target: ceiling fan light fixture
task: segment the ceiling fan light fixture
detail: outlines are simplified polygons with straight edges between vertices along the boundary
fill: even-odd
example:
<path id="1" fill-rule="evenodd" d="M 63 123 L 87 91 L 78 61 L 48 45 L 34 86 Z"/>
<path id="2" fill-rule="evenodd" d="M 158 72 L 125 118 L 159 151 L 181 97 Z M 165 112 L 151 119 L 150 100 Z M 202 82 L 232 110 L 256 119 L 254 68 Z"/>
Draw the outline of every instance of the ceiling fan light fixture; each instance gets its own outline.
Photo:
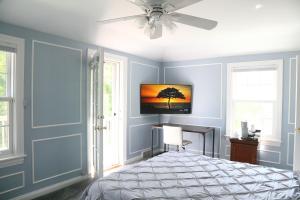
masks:
<path id="1" fill-rule="evenodd" d="M 145 35 L 150 36 L 151 29 L 151 25 L 147 24 L 145 27 L 144 32 Z"/>

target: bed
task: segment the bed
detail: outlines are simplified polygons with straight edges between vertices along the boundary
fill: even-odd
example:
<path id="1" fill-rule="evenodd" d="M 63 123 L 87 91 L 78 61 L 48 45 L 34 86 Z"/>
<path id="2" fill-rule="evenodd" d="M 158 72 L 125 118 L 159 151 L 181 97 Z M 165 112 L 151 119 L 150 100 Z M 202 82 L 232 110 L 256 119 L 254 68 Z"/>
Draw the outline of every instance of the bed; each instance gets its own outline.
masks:
<path id="1" fill-rule="evenodd" d="M 187 152 L 168 152 L 127 167 L 106 177 L 97 180 L 88 187 L 84 192 L 81 198 L 83 200 L 108 200 L 169 199 L 192 200 L 196 199 L 215 200 L 221 200 L 242 199 L 246 200 L 259 199 L 281 199 L 300 199 L 299 181 L 297 173 L 291 171 L 280 169 L 229 161 L 224 159 L 212 158 Z"/>

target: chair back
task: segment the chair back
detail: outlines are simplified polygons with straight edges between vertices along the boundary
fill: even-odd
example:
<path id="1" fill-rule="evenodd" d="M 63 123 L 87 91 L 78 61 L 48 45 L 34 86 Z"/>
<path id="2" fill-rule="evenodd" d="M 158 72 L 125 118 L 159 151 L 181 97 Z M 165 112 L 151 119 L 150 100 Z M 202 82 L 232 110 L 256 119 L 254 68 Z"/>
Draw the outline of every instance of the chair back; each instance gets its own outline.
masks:
<path id="1" fill-rule="evenodd" d="M 182 146 L 183 138 L 182 129 L 181 127 L 167 126 L 163 126 L 163 138 L 164 144 L 177 145 Z"/>

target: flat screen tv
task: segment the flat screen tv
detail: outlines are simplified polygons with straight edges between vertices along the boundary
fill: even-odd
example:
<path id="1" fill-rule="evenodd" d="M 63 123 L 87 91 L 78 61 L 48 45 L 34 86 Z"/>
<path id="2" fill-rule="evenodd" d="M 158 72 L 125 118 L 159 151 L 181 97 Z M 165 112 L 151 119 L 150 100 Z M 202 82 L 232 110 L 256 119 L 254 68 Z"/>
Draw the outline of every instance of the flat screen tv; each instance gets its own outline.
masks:
<path id="1" fill-rule="evenodd" d="M 140 113 L 143 114 L 190 114 L 192 109 L 192 85 L 168 84 L 140 84 Z"/>

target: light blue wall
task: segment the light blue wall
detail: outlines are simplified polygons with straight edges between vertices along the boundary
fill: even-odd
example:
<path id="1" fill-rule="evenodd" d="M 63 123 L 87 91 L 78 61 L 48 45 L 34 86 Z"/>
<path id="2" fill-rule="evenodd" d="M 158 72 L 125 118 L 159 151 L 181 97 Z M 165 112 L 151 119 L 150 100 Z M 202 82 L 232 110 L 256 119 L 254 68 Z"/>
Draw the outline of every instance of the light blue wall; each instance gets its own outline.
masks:
<path id="1" fill-rule="evenodd" d="M 0 23 L 0 33 L 25 39 L 24 94 L 25 103 L 24 112 L 24 134 L 25 152 L 26 156 L 23 164 L 4 168 L 0 168 L 0 177 L 8 175 L 10 180 L 14 180 L 12 185 L 8 180 L 5 184 L 5 188 L 0 185 L 0 199 L 7 199 L 65 180 L 86 174 L 87 168 L 86 162 L 87 158 L 86 153 L 87 146 L 86 133 L 86 97 L 86 84 L 85 80 L 86 74 L 86 49 L 90 46 L 85 44 L 62 38 L 3 23 Z M 10 174 L 20 173 L 11 177 Z"/>
<path id="2" fill-rule="evenodd" d="M 259 155 L 260 164 L 277 167 L 291 169 L 293 161 L 293 147 L 295 119 L 295 109 L 296 63 L 296 59 L 300 52 L 287 52 L 283 53 L 263 54 L 254 55 L 229 57 L 177 62 L 169 62 L 163 63 L 163 81 L 166 83 L 180 83 L 193 85 L 193 110 L 191 115 L 161 115 L 161 121 L 165 122 L 181 123 L 216 127 L 217 132 L 216 137 L 217 139 L 215 149 L 221 158 L 225 158 L 229 159 L 230 155 L 230 143 L 224 138 L 226 127 L 226 84 L 227 64 L 236 62 L 269 60 L 274 59 L 283 59 L 284 63 L 283 80 L 283 103 L 282 107 L 283 111 L 282 120 L 282 141 L 281 146 L 264 146 L 260 148 Z M 194 142 L 188 149 L 192 151 L 202 152 L 202 138 L 197 135 L 187 133 L 185 136 Z M 211 154 L 211 141 L 212 137 L 209 136 L 206 148 L 208 154 Z"/>
<path id="3" fill-rule="evenodd" d="M 141 153 L 145 151 L 150 150 L 151 144 L 151 126 L 154 124 L 159 122 L 159 115 L 140 115 L 140 84 L 145 83 L 160 83 L 160 63 L 153 63 L 137 62 L 131 60 L 129 63 L 129 77 L 128 75 L 129 83 L 129 97 L 128 101 L 129 106 L 128 117 L 128 141 L 129 141 L 127 150 L 128 158 L 130 158 L 141 155 Z M 156 148 L 159 143 L 158 136 L 157 134 L 154 143 Z"/>
<path id="4" fill-rule="evenodd" d="M 87 48 L 96 49 L 100 47 L 47 34 L 0 22 L 0 33 L 25 39 L 25 75 L 24 92 L 25 103 L 24 118 L 25 154 L 27 155 L 23 164 L 0 168 L 0 199 L 8 199 L 63 181 L 87 174 L 87 145 L 86 102 Z M 128 54 L 105 49 L 105 51 L 128 57 L 131 72 L 129 82 L 130 86 L 128 100 L 132 107 L 128 113 L 140 118 L 128 119 L 128 143 L 132 145 L 128 150 L 128 158 L 139 154 L 130 152 L 139 152 L 143 149 L 149 148 L 148 133 L 149 126 L 145 125 L 159 120 L 158 116 L 147 118 L 136 116 L 140 112 L 134 109 L 139 103 L 136 98 L 139 93 L 138 86 L 140 81 L 152 81 L 156 79 L 160 63 L 138 57 Z M 147 65 L 156 66 L 153 69 Z M 145 66 L 145 71 L 140 68 Z"/>

